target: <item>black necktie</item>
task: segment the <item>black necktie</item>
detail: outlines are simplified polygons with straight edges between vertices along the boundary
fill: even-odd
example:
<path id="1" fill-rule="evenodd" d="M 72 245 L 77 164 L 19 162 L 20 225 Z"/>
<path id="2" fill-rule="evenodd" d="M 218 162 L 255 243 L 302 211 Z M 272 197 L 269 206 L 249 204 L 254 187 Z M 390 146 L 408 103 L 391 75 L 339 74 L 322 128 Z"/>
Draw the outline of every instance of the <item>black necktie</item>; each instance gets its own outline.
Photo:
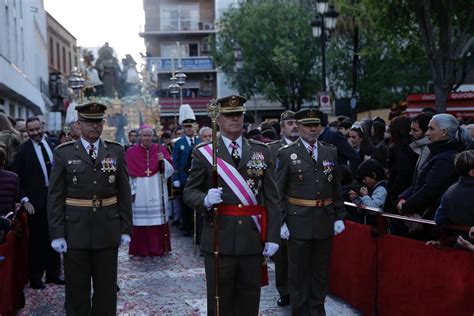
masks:
<path id="1" fill-rule="evenodd" d="M 234 141 L 232 141 L 230 145 L 232 147 L 231 156 L 234 162 L 235 166 L 238 166 L 240 162 L 240 157 L 237 148 L 238 148 L 238 144 Z"/>
<path id="2" fill-rule="evenodd" d="M 40 146 L 43 157 L 44 162 L 46 167 L 47 173 L 48 178 L 49 178 L 51 171 L 51 163 L 50 158 L 43 143 L 42 142 L 38 142 L 39 146 Z"/>
<path id="3" fill-rule="evenodd" d="M 193 149 L 194 147 L 194 143 L 193 138 L 190 138 L 190 145 Z"/>
<path id="4" fill-rule="evenodd" d="M 95 163 L 96 157 L 95 148 L 94 144 L 89 144 L 88 148 L 89 150 L 89 156 L 90 156 L 93 163 Z"/>

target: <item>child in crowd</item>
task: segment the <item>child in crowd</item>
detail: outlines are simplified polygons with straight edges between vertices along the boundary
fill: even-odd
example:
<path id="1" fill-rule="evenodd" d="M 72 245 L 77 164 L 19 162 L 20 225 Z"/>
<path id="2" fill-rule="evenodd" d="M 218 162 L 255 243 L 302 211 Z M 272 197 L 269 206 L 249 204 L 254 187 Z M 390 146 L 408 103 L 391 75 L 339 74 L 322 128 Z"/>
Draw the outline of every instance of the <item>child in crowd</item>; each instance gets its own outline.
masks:
<path id="1" fill-rule="evenodd" d="M 358 169 L 358 175 L 365 187 L 360 188 L 359 194 L 354 191 L 349 191 L 350 200 L 354 203 L 376 208 L 383 209 L 387 196 L 387 183 L 385 180 L 385 174 L 382 166 L 376 159 L 368 159 L 361 164 Z"/>
<path id="2" fill-rule="evenodd" d="M 467 150 L 456 155 L 454 162 L 456 172 L 460 176 L 458 181 L 450 187 L 443 195 L 439 206 L 436 212 L 434 220 L 438 225 L 449 224 L 454 224 L 470 226 L 474 226 L 474 150 Z M 465 239 L 469 239 L 468 234 L 461 234 Z"/>

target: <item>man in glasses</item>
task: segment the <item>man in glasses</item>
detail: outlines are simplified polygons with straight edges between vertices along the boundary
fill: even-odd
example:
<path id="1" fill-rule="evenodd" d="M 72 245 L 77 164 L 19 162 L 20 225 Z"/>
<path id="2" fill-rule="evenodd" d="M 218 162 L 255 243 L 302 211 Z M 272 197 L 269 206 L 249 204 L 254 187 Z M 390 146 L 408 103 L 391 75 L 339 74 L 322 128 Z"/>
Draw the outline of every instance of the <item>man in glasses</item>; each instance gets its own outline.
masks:
<path id="1" fill-rule="evenodd" d="M 78 114 L 78 127 L 82 134 L 78 140 L 65 143 L 57 147 L 54 153 L 54 161 L 50 179 L 48 202 L 48 219 L 52 247 L 59 253 L 64 253 L 64 261 L 66 292 L 66 314 L 71 315 L 116 315 L 117 269 L 118 245 L 128 244 L 130 240 L 131 214 L 131 195 L 123 148 L 119 143 L 100 140 L 103 128 L 106 106 L 93 102 L 76 107 Z M 94 287 L 94 293 L 91 301 L 91 279 Z"/>
<path id="2" fill-rule="evenodd" d="M 323 128 L 320 123 L 324 119 L 322 111 L 307 109 L 298 111 L 294 116 L 299 130 L 299 139 L 293 143 L 285 146 L 279 150 L 276 164 L 277 174 L 277 182 L 281 200 L 282 210 L 282 216 L 281 239 L 288 239 L 289 290 L 292 315 L 325 315 L 324 305 L 328 284 L 328 276 L 333 235 L 341 233 L 344 229 L 344 224 L 342 220 L 345 216 L 337 157 L 337 151 L 335 147 L 317 140 Z"/>

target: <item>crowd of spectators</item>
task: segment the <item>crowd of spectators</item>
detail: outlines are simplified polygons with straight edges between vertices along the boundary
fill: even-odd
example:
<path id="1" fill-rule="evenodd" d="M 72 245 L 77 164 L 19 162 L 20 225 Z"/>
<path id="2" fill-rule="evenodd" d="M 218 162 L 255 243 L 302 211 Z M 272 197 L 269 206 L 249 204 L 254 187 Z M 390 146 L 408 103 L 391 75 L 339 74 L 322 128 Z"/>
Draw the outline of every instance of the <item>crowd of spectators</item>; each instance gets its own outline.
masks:
<path id="1" fill-rule="evenodd" d="M 389 123 L 379 117 L 354 122 L 347 117 L 340 117 L 330 122 L 327 120 L 322 123 L 325 127 L 318 139 L 337 147 L 344 196 L 347 201 L 378 208 L 386 212 L 400 214 L 416 218 L 435 220 L 440 224 L 450 223 L 474 226 L 474 211 L 469 209 L 471 195 L 467 192 L 474 191 L 474 186 L 467 167 L 456 167 L 454 162 L 472 163 L 472 151 L 467 151 L 473 148 L 474 126 L 471 122 L 460 122 L 450 114 L 437 114 L 429 109 L 414 117 L 403 116 L 395 117 Z M 21 119 L 13 119 L 0 112 L 0 146 L 1 152 L 0 181 L 13 181 L 11 170 L 15 155 L 22 143 L 29 139 L 25 127 L 25 121 Z M 276 121 L 266 121 L 259 124 L 245 124 L 245 128 L 256 126 L 246 130 L 244 136 L 266 143 L 270 143 L 280 138 L 280 124 Z M 390 226 L 391 232 L 398 235 L 429 240 L 437 234 L 431 229 L 401 221 L 391 221 Z M 162 133 L 160 141 L 172 152 L 173 142 L 180 137 L 181 129 L 176 129 Z M 0 217 L 16 208 L 1 190 L 0 195 Z M 71 123 L 60 136 L 61 142 L 79 138 L 75 123 Z M 131 130 L 128 135 L 129 143 L 127 147 L 137 142 L 137 130 Z M 450 213 L 453 207 L 446 207 L 446 203 L 453 200 L 460 201 L 456 209 L 456 216 Z M 205 127 L 198 132 L 204 138 L 208 138 L 212 131 Z M 349 216 L 352 220 L 367 221 L 367 217 L 357 214 Z M 469 234 L 463 234 L 462 238 L 469 241 Z M 447 197 L 440 200 L 446 191 Z M 10 190 L 12 195 L 17 191 Z M 464 190 L 462 194 L 456 192 Z"/>

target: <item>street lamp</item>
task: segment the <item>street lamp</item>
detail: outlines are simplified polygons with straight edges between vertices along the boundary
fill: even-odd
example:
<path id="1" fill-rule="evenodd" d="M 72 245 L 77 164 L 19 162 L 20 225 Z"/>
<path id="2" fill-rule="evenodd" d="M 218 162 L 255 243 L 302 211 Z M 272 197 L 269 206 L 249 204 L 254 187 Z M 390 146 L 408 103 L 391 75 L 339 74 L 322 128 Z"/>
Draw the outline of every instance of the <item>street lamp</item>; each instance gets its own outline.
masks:
<path id="1" fill-rule="evenodd" d="M 74 91 L 74 95 L 80 103 L 81 101 L 81 91 L 85 84 L 85 81 L 81 74 L 77 68 L 76 66 L 72 71 L 68 80 L 68 84 L 70 88 Z"/>
<path id="2" fill-rule="evenodd" d="M 180 101 L 180 105 L 184 104 L 183 103 L 182 87 L 186 82 L 187 75 L 183 72 L 181 67 L 179 67 L 177 72 L 175 76 L 176 78 L 176 83 L 179 87 Z"/>
<path id="3" fill-rule="evenodd" d="M 325 49 L 327 37 L 328 37 L 330 32 L 335 29 L 336 24 L 339 13 L 335 9 L 333 5 L 329 5 L 327 0 L 317 0 L 316 6 L 317 10 L 317 14 L 314 20 L 311 22 L 313 37 L 317 38 L 321 37 L 322 71 L 322 85 L 324 93 L 327 89 L 326 84 L 326 76 L 325 53 Z M 329 32 L 326 35 L 326 29 Z"/>
<path id="4" fill-rule="evenodd" d="M 168 87 L 169 91 L 169 92 L 173 97 L 174 118 L 174 122 L 176 128 L 177 125 L 177 120 L 176 101 L 176 95 L 180 93 L 180 87 L 177 83 L 177 79 L 175 75 L 173 74 L 174 75 L 170 78 L 170 82 L 171 82 Z"/>

